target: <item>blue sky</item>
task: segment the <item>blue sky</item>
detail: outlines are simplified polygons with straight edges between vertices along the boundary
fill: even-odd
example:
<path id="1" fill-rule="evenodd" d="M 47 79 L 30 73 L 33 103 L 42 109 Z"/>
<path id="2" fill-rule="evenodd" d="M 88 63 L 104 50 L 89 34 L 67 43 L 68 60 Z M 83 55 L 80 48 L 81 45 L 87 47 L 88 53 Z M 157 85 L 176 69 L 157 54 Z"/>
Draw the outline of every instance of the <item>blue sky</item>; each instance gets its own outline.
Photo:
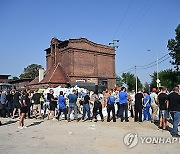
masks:
<path id="1" fill-rule="evenodd" d="M 157 53 L 159 58 L 168 53 L 167 48 L 167 40 L 175 37 L 175 29 L 180 22 L 180 0 L 15 0 L 0 0 L 0 18 L 1 22 L 0 27 L 0 74 L 10 74 L 13 76 L 18 76 L 22 73 L 24 68 L 30 64 L 35 63 L 43 65 L 45 68 L 45 54 L 44 49 L 49 47 L 51 38 L 56 37 L 61 40 L 64 40 L 72 38 L 79 38 L 83 37 L 94 42 L 107 45 L 114 39 L 120 40 L 120 42 L 116 44 L 120 47 L 116 51 L 116 73 L 119 75 L 126 70 L 137 65 L 145 65 L 150 63 L 156 61 Z M 142 82 L 150 82 L 151 80 L 149 75 L 156 71 L 156 66 L 146 69 L 137 71 L 138 76 Z M 173 67 L 169 64 L 170 58 L 160 64 L 159 65 L 159 70 L 162 70 Z M 146 50 L 151 48 L 152 52 Z"/>

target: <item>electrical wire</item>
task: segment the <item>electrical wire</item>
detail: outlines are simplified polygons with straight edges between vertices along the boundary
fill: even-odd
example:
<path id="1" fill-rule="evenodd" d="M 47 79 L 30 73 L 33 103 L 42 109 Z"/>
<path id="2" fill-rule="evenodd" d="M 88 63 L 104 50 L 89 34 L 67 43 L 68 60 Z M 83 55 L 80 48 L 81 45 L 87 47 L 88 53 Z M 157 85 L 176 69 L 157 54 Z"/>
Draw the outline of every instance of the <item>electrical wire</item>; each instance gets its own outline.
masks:
<path id="1" fill-rule="evenodd" d="M 141 66 L 136 66 L 139 67 L 145 67 L 151 65 L 155 63 L 157 63 L 157 59 L 156 61 L 154 61 L 148 64 Z M 162 57 L 158 59 L 159 61 L 160 60 L 167 56 L 168 55 L 170 54 L 167 54 Z"/>
<path id="2" fill-rule="evenodd" d="M 154 65 L 143 68 L 137 68 L 137 70 L 141 70 L 150 68 L 158 65 L 156 64 L 154 64 Z M 157 63 L 159 64 L 170 58 L 170 56 L 168 57 L 163 60 Z"/>
<path id="3" fill-rule="evenodd" d="M 139 70 L 147 69 L 153 67 L 157 65 L 157 61 L 154 61 L 154 62 L 141 66 L 136 66 L 136 69 Z M 170 56 L 166 57 L 166 56 L 170 54 L 167 54 L 158 59 L 159 60 L 158 64 L 159 64 L 170 58 Z M 131 72 L 135 70 L 135 67 L 132 67 L 128 69 L 120 72 L 120 74 L 123 73 L 127 72 Z"/>
<path id="4" fill-rule="evenodd" d="M 119 28 L 120 28 L 122 24 L 125 19 L 125 17 L 126 17 L 131 6 L 134 0 L 131 0 L 130 4 L 129 4 L 127 9 L 124 15 L 117 28 L 113 36 L 113 40 L 115 37 L 115 36 L 119 30 Z"/>
<path id="5" fill-rule="evenodd" d="M 147 7 L 145 11 L 143 13 L 139 18 L 135 18 L 138 19 L 135 21 L 138 21 L 134 24 L 130 24 L 132 25 L 128 31 L 126 31 L 126 33 L 122 36 L 121 41 L 124 41 L 127 37 L 130 32 L 136 27 L 138 26 L 138 25 L 145 15 L 150 9 L 155 1 L 156 0 L 152 1 L 152 3 L 148 6 L 147 3 L 148 5 L 149 0 L 147 0 L 146 4 L 144 6 L 145 9 L 146 5 L 147 5 Z"/>

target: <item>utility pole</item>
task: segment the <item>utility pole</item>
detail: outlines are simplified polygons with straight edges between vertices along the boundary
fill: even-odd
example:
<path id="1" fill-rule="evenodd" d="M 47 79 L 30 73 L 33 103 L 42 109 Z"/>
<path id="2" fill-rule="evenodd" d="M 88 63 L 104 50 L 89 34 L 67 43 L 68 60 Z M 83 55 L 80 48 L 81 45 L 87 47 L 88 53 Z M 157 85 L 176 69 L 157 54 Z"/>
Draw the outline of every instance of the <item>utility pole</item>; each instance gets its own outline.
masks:
<path id="1" fill-rule="evenodd" d="M 156 71 L 157 75 L 157 76 L 156 79 L 157 77 L 156 81 L 158 90 L 159 90 L 160 84 L 159 74 L 158 71 L 159 73 L 159 68 L 158 64 L 159 64 L 158 52 L 153 51 L 149 49 L 146 51 L 150 51 L 155 53 L 156 55 L 156 62 L 157 68 L 156 69 L 157 73 Z"/>
<path id="2" fill-rule="evenodd" d="M 135 91 L 137 94 L 137 89 L 138 91 L 137 86 L 138 88 L 137 79 L 137 66 L 135 66 L 135 75 L 136 83 L 136 87 Z"/>

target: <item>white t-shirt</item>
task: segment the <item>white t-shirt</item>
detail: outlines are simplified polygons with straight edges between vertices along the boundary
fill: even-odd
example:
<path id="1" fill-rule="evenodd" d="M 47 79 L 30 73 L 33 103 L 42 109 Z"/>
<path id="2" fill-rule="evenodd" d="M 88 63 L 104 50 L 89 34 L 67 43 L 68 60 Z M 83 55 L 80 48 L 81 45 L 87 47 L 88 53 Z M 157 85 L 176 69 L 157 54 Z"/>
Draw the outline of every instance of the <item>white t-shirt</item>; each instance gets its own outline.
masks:
<path id="1" fill-rule="evenodd" d="M 153 92 L 153 93 L 150 94 L 151 101 L 151 105 L 156 106 L 158 106 L 155 101 L 156 98 L 157 100 L 157 94 Z"/>

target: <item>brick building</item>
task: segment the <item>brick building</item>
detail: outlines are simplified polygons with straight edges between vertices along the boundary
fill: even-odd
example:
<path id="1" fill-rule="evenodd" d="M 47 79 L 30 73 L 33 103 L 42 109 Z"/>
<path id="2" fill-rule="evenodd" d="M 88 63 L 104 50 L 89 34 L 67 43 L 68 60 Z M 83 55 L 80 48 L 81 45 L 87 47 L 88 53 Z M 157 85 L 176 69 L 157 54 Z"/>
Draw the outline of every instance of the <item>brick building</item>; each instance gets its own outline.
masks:
<path id="1" fill-rule="evenodd" d="M 21 89 L 26 89 L 26 86 L 34 79 L 28 78 L 23 78 L 25 79 L 21 79 L 10 81 L 9 82 L 13 87 L 14 89 L 23 90 Z"/>
<path id="2" fill-rule="evenodd" d="M 72 39 L 61 41 L 56 38 L 52 38 L 51 43 L 49 48 L 45 49 L 46 53 L 46 71 L 43 79 L 38 81 L 38 77 L 29 84 L 30 86 L 53 87 L 60 85 L 67 85 L 67 83 L 74 84 L 81 82 L 85 84 L 90 83 L 95 85 L 102 86 L 109 88 L 114 88 L 115 84 L 115 52 L 114 48 L 109 46 L 94 43 L 84 38 L 76 39 Z"/>
<path id="3" fill-rule="evenodd" d="M 12 75 L 6 75 L 0 74 L 0 83 L 8 83 L 9 78 L 8 80 L 8 78 Z"/>

